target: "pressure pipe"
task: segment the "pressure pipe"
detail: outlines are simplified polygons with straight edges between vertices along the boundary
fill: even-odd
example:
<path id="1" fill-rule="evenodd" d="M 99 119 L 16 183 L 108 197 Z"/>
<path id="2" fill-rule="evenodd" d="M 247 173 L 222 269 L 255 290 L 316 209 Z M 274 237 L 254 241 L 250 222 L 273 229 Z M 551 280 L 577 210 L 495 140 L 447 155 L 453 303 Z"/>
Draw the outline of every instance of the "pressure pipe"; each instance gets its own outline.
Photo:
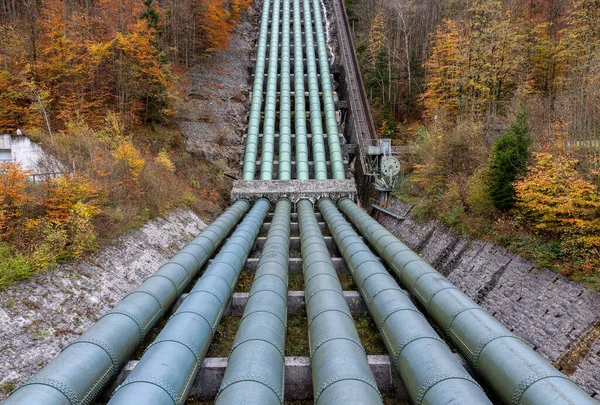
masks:
<path id="1" fill-rule="evenodd" d="M 266 59 L 266 52 L 269 23 L 269 16 L 270 0 L 264 0 L 261 15 L 261 21 L 259 29 L 258 42 L 253 85 L 247 136 L 244 159 L 242 180 L 254 180 L 255 176 L 261 118 L 261 113 L 263 97 L 263 87 Z"/>
<path id="2" fill-rule="evenodd" d="M 275 127 L 277 100 L 278 50 L 279 40 L 280 0 L 274 0 L 273 5 L 271 29 L 271 35 L 267 84 L 267 88 L 265 104 L 265 113 L 264 118 L 260 177 L 261 180 L 272 180 L 273 174 L 273 163 L 275 139 Z"/>
<path id="3" fill-rule="evenodd" d="M 312 139 L 312 148 L 314 171 L 314 179 L 328 179 L 327 175 L 326 154 L 323 133 L 321 109 L 320 107 L 319 84 L 317 74 L 317 67 L 315 57 L 312 23 L 312 15 L 310 7 L 310 0 L 303 0 L 304 10 L 304 23 L 305 37 L 308 83 L 309 93 L 310 119 Z"/>
<path id="4" fill-rule="evenodd" d="M 295 116 L 294 120 L 295 124 L 295 148 L 296 170 L 296 179 L 301 180 L 305 180 L 309 179 L 309 155 L 306 120 L 305 92 L 304 81 L 303 45 L 301 15 L 300 0 L 293 0 L 294 38 L 294 94 Z"/>
<path id="5" fill-rule="evenodd" d="M 337 245 L 381 334 L 398 372 L 405 385 L 409 395 L 414 404 L 444 405 L 453 403 L 474 405 L 491 403 L 481 388 L 471 377 L 448 347 L 439 337 L 422 314 L 418 310 L 407 295 L 399 286 L 339 212 L 331 200 L 324 198 L 319 201 L 318 205 Z"/>
<path id="6" fill-rule="evenodd" d="M 314 213 L 313 203 L 304 199 L 298 202 L 298 211 L 303 270 L 305 285 L 305 295 L 309 337 L 314 403 L 327 405 L 374 404 L 381 404 L 382 400 L 378 390 L 364 350 L 360 342 L 351 313 L 345 300 L 339 280 Z"/>
<path id="7" fill-rule="evenodd" d="M 327 41 L 324 33 L 323 22 L 321 15 L 320 0 L 314 0 L 312 1 L 319 60 L 319 68 L 321 76 L 321 86 L 323 97 L 323 108 L 325 113 L 325 117 L 329 150 L 329 156 L 331 167 L 332 179 L 345 179 L 345 174 L 342 151 L 340 146 L 339 129 L 337 123 L 333 93 L 333 89 L 329 67 L 329 59 L 327 49 Z"/>
<path id="8" fill-rule="evenodd" d="M 338 201 L 340 209 L 353 223 L 374 249 L 394 272 L 400 281 L 419 302 L 437 324 L 454 343 L 481 378 L 505 404 L 518 405 L 587 405 L 598 404 L 573 382 L 530 348 L 527 343 L 509 331 L 487 312 L 473 301 L 433 268 L 417 254 L 411 250 L 348 198 Z"/>
<path id="9" fill-rule="evenodd" d="M 288 273 L 291 202 L 285 198 L 277 201 L 274 214 L 256 271 L 255 277 L 238 331 L 230 353 L 227 368 L 215 404 L 224 405 L 231 404 L 282 405 L 284 400 L 285 339 L 286 335 Z"/>
<path id="10" fill-rule="evenodd" d="M 280 113 L 279 130 L 279 152 L 278 156 L 279 162 L 278 180 L 290 180 L 292 175 L 291 158 L 292 149 L 291 142 L 291 98 L 290 55 L 290 0 L 283 0 L 282 32 L 281 57 L 281 74 L 280 97 L 280 105 L 279 109 Z"/>
<path id="11" fill-rule="evenodd" d="M 136 366 L 122 384 L 115 390 L 109 404 L 114 405 L 146 404 L 161 405 L 182 405 L 186 400 L 199 368 L 203 361 L 217 327 L 237 282 L 238 278 L 258 234 L 261 225 L 269 209 L 269 202 L 265 199 L 259 199 L 225 244 L 219 253 L 157 337 L 150 345 Z"/>
<path id="12" fill-rule="evenodd" d="M 55 405 L 90 404 L 133 354 L 146 334 L 173 304 L 189 283 L 197 274 L 248 209 L 250 205 L 247 200 L 239 200 L 169 261 L 102 317 L 78 339 L 65 348 L 58 356 L 32 378 L 12 393 L 4 404 Z"/>

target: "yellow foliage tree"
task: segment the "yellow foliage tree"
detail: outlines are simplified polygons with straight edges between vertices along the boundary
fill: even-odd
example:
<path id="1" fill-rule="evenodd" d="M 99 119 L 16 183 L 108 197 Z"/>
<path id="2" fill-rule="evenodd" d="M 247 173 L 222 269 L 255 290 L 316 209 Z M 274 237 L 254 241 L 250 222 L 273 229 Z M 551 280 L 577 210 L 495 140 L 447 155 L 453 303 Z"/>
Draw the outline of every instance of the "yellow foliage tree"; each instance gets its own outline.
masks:
<path id="1" fill-rule="evenodd" d="M 588 271 L 592 270 L 597 271 L 600 263 L 600 194 L 597 187 L 577 171 L 577 160 L 564 155 L 555 155 L 548 153 L 536 153 L 535 162 L 530 168 L 526 177 L 516 183 L 517 207 L 531 223 L 534 229 L 560 240 L 569 253 L 584 260 L 583 268 Z"/>

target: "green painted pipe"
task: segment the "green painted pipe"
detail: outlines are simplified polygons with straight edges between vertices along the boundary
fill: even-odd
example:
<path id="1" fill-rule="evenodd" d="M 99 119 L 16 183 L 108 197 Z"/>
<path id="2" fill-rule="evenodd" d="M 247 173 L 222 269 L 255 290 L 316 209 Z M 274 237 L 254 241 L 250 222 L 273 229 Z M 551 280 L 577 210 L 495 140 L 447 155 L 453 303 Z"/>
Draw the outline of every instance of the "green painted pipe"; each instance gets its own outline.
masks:
<path id="1" fill-rule="evenodd" d="M 225 374 L 216 401 L 220 405 L 233 404 L 280 405 L 284 403 L 285 340 L 286 333 L 288 270 L 291 202 L 286 198 L 277 200 L 274 214 L 247 302 L 229 358 Z"/>
<path id="2" fill-rule="evenodd" d="M 398 239 L 349 199 L 345 198 L 338 202 L 340 209 L 352 222 L 375 250 L 394 272 L 400 281 L 428 312 L 431 317 L 454 343 L 481 378 L 501 400 L 504 404 L 519 405 L 587 405 L 598 404 L 573 382 L 530 348 L 524 341 L 509 331 L 487 312 L 479 306 Z"/>
<path id="3" fill-rule="evenodd" d="M 53 360 L 30 380 L 14 391 L 4 404 L 48 405 L 86 405 L 93 401 L 106 385 L 111 380 L 134 353 L 145 335 L 173 304 L 189 283 L 197 274 L 248 209 L 250 205 L 247 200 L 239 200 L 234 204 L 205 230 L 137 288 L 103 316 L 77 340 L 69 345 Z"/>
<path id="4" fill-rule="evenodd" d="M 250 252 L 269 209 L 269 202 L 265 199 L 259 199 L 226 243 L 175 313 L 169 320 L 156 339 L 149 346 L 136 366 L 125 380 L 114 392 L 108 404 L 114 405 L 148 404 L 165 405 L 183 405 L 187 399 L 188 393 L 207 352 L 213 336 L 237 282 L 240 273 Z"/>
<path id="5" fill-rule="evenodd" d="M 481 387 L 474 381 L 445 343 L 439 337 L 422 314 L 418 310 L 404 291 L 399 286 L 339 212 L 331 200 L 323 197 L 318 204 L 320 210 L 367 306 L 372 317 L 379 329 L 387 348 L 414 404 L 444 405 L 449 404 L 491 404 Z"/>
<path id="6" fill-rule="evenodd" d="M 339 136 L 340 132 L 338 127 L 333 96 L 333 88 L 330 75 L 328 54 L 327 49 L 327 42 L 324 33 L 323 23 L 321 15 L 320 0 L 312 0 L 319 59 L 319 68 L 321 75 L 321 86 L 322 90 L 327 132 L 327 137 L 329 149 L 329 156 L 331 164 L 332 179 L 345 179 L 345 173 L 342 153 Z"/>
<path id="7" fill-rule="evenodd" d="M 280 0 L 274 0 L 273 5 L 271 29 L 271 34 L 266 97 L 264 109 L 265 111 L 263 127 L 263 133 L 260 176 L 260 180 L 272 180 L 273 176 L 274 144 L 275 146 L 275 127 L 277 100 L 278 51 L 280 8 Z"/>
<path id="8" fill-rule="evenodd" d="M 378 390 L 364 350 L 360 342 L 359 337 L 328 250 L 314 213 L 312 201 L 302 199 L 297 204 L 298 212 L 305 291 L 314 400 L 315 404 L 331 405 L 370 404 L 381 404 L 382 400 Z"/>
<path id="9" fill-rule="evenodd" d="M 309 93 L 310 119 L 312 139 L 312 148 L 314 171 L 314 179 L 327 179 L 326 153 L 323 133 L 319 91 L 319 83 L 317 75 L 317 67 L 315 57 L 315 48 L 313 36 L 312 21 L 312 14 L 310 8 L 310 0 L 303 0 L 304 10 L 304 24 L 306 49 L 307 71 Z"/>
<path id="10" fill-rule="evenodd" d="M 292 149 L 291 142 L 291 112 L 290 53 L 290 0 L 283 0 L 282 33 L 281 75 L 280 98 L 280 105 L 279 109 L 280 113 L 279 132 L 279 165 L 278 180 L 290 180 L 292 175 L 291 158 Z"/>
<path id="11" fill-rule="evenodd" d="M 309 155 L 306 120 L 305 92 L 304 83 L 303 43 L 301 17 L 300 0 L 293 0 L 294 40 L 294 90 L 295 112 L 295 141 L 296 179 L 301 180 L 305 180 L 309 179 Z"/>
<path id="12" fill-rule="evenodd" d="M 264 0 L 262 9 L 261 20 L 259 30 L 257 52 L 255 64 L 255 73 L 253 85 L 247 136 L 244 159 L 242 180 L 254 180 L 256 169 L 256 160 L 258 151 L 259 135 L 261 119 L 261 112 L 263 97 L 263 86 L 266 58 L 266 52 L 269 23 L 269 16 L 270 0 Z"/>

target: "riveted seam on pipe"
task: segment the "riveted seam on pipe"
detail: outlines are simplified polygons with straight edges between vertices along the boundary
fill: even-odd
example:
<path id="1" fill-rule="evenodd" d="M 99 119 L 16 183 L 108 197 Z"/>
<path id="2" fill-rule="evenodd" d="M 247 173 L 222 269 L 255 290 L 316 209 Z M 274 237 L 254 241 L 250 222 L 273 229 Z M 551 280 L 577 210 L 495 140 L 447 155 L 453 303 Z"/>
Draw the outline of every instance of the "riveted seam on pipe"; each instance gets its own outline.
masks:
<path id="1" fill-rule="evenodd" d="M 224 304 L 221 299 L 221 298 L 211 291 L 201 288 L 203 289 L 195 289 L 189 292 L 187 296 L 186 295 L 186 299 L 194 294 L 199 293 L 207 293 L 211 295 L 217 299 L 219 301 L 221 308 L 224 308 Z M 207 275 L 207 277 L 212 276 L 216 278 L 223 279 L 223 278 L 217 276 L 211 275 Z"/>
<path id="2" fill-rule="evenodd" d="M 273 315 L 282 323 L 284 327 L 287 327 L 287 320 L 283 317 L 276 313 L 271 311 L 270 308 L 257 306 L 257 307 L 249 311 L 244 313 L 240 321 L 241 322 L 249 316 L 256 313 L 268 313 Z"/>
<path id="3" fill-rule="evenodd" d="M 343 292 L 333 288 L 323 288 L 313 293 L 308 296 L 305 296 L 305 305 L 308 305 L 310 301 L 312 298 L 320 293 L 327 292 L 333 292 L 339 295 L 343 298 L 344 298 Z M 321 275 L 323 274 L 319 274 L 317 275 Z"/>
<path id="4" fill-rule="evenodd" d="M 139 330 L 142 340 L 147 332 L 147 331 L 145 327 L 149 324 L 142 326 L 142 322 L 136 315 L 131 312 L 123 310 L 117 310 L 113 309 L 103 315 L 100 319 L 112 314 L 117 314 L 125 316 L 131 319 L 137 326 Z M 155 314 L 155 316 L 153 318 L 157 316 Z"/>
<path id="5" fill-rule="evenodd" d="M 503 338 L 508 338 L 518 340 L 522 342 L 524 341 L 517 336 L 513 334 L 509 333 L 497 333 L 489 335 L 484 339 L 480 341 L 470 357 L 469 360 L 476 372 L 479 373 L 479 358 L 482 352 L 488 344 L 498 339 Z"/>
<path id="6" fill-rule="evenodd" d="M 317 403 L 319 398 L 324 391 L 331 386 L 339 382 L 343 381 L 352 380 L 362 382 L 368 385 L 372 388 L 379 394 L 379 392 L 375 381 L 366 379 L 365 378 L 355 374 L 345 374 L 341 373 L 343 374 L 336 375 L 321 383 L 314 397 L 315 397 L 314 402 Z"/>
<path id="7" fill-rule="evenodd" d="M 345 315 L 354 322 L 354 321 L 351 315 L 343 310 L 339 309 L 327 309 L 317 313 L 309 320 L 308 325 L 309 330 L 314 320 L 321 315 L 322 315 L 329 312 L 337 312 L 342 313 Z"/>
<path id="8" fill-rule="evenodd" d="M 429 313 L 430 307 L 433 300 L 436 295 L 440 292 L 451 289 L 457 290 L 459 289 L 454 286 L 448 286 L 438 290 L 428 299 L 424 305 L 425 308 L 428 313 Z"/>
<path id="9" fill-rule="evenodd" d="M 428 335 L 422 334 L 414 334 L 416 335 L 409 336 L 401 341 L 396 349 L 394 357 L 394 362 L 397 363 L 402 352 L 407 346 L 416 341 L 424 339 L 429 339 L 437 341 L 442 343 L 446 347 L 447 347 L 446 343 L 437 336 Z"/>
<path id="10" fill-rule="evenodd" d="M 266 337 L 256 336 L 251 336 L 253 337 L 248 337 L 240 341 L 233 344 L 229 354 L 230 355 L 239 347 L 246 343 L 254 341 L 262 341 L 272 346 L 280 353 L 282 360 L 286 359 L 285 358 L 285 354 L 284 350 L 281 346 L 274 343 Z"/>
<path id="11" fill-rule="evenodd" d="M 48 386 L 54 389 L 64 395 L 72 405 L 78 405 L 81 403 L 73 390 L 65 384 L 60 381 L 54 379 L 48 378 L 36 378 L 34 377 L 26 382 L 14 391 L 14 392 L 26 386 L 31 385 L 36 385 L 36 384 Z"/>
<path id="12" fill-rule="evenodd" d="M 416 405 L 421 405 L 425 396 L 429 390 L 439 383 L 449 380 L 462 380 L 470 382 L 474 384 L 481 389 L 479 385 L 476 381 L 469 377 L 458 377 L 453 375 L 449 373 L 442 373 L 433 377 L 422 385 L 416 397 L 415 402 Z"/>
<path id="13" fill-rule="evenodd" d="M 181 345 L 187 348 L 193 355 L 196 359 L 196 363 L 200 364 L 201 360 L 200 357 L 200 353 L 193 349 L 193 345 L 191 342 L 183 340 L 179 340 L 172 338 L 157 338 L 146 348 L 145 352 L 147 352 L 150 348 L 155 346 L 161 343 L 168 342 L 176 343 Z"/>
<path id="14" fill-rule="evenodd" d="M 211 330 L 212 334 L 214 334 L 215 330 L 215 329 L 212 323 L 206 316 L 201 313 L 197 311 L 189 310 L 180 310 L 182 311 L 178 311 L 169 318 L 169 321 L 177 316 L 188 313 L 197 315 L 198 316 L 207 322 L 208 325 Z"/>
<path id="15" fill-rule="evenodd" d="M 311 349 L 310 353 L 310 357 L 313 358 L 314 355 L 318 350 L 321 347 L 325 344 L 332 341 L 337 340 L 344 340 L 349 341 L 355 344 L 367 355 L 366 351 L 359 340 L 357 340 L 348 336 L 332 336 L 334 337 L 330 337 L 324 338 L 316 343 L 314 345 Z"/>
<path id="16" fill-rule="evenodd" d="M 147 290 L 140 290 L 138 289 L 126 295 L 124 298 L 126 298 L 132 295 L 140 293 L 146 294 L 150 296 L 155 299 L 159 307 L 160 315 L 161 318 L 164 315 L 165 311 L 163 304 L 158 296 L 154 292 Z"/>
<path id="17" fill-rule="evenodd" d="M 251 292 L 247 298 L 249 299 L 253 296 L 259 293 L 268 292 L 273 294 L 281 298 L 285 305 L 287 305 L 287 297 L 285 297 L 278 292 L 273 290 L 267 289 L 262 289 Z M 280 280 L 282 280 L 279 276 L 273 276 Z"/>
<path id="18" fill-rule="evenodd" d="M 446 334 L 450 334 L 452 330 L 451 328 L 456 317 L 464 312 L 472 310 L 478 310 L 486 312 L 483 308 L 477 306 L 475 307 L 462 307 L 458 309 L 454 312 L 448 317 L 448 321 L 444 329 Z"/>
<path id="19" fill-rule="evenodd" d="M 520 381 L 513 393 L 511 400 L 511 405 L 519 405 L 522 397 L 526 390 L 534 384 L 544 379 L 551 378 L 560 378 L 572 381 L 571 379 L 556 370 L 548 370 L 546 371 L 540 372 L 532 374 Z"/>
<path id="20" fill-rule="evenodd" d="M 255 382 L 263 385 L 272 390 L 282 404 L 283 402 L 283 396 L 279 389 L 265 379 L 263 379 L 259 376 L 252 374 L 245 374 L 235 379 L 229 380 L 224 382 L 220 390 L 219 394 L 224 390 L 230 386 L 240 382 L 249 381 Z"/>
<path id="21" fill-rule="evenodd" d="M 128 378 L 119 386 L 122 388 L 128 385 L 138 383 L 148 383 L 156 386 L 160 388 L 168 394 L 171 398 L 174 404 L 178 405 L 180 402 L 180 398 L 175 390 L 170 384 L 163 380 L 159 378 L 152 376 L 146 376 L 142 375 L 137 377 Z"/>
<path id="22" fill-rule="evenodd" d="M 61 351 L 65 350 L 69 347 L 78 344 L 82 343 L 86 343 L 91 344 L 97 346 L 107 353 L 110 359 L 113 366 L 113 372 L 116 373 L 119 371 L 120 366 L 116 352 L 111 348 L 109 344 L 99 339 L 91 338 L 80 338 L 70 344 Z"/>
<path id="23" fill-rule="evenodd" d="M 418 314 L 422 317 L 424 317 L 424 316 L 421 312 L 416 309 L 412 308 L 400 307 L 396 307 L 391 309 L 386 312 L 378 326 L 379 328 L 383 328 L 386 322 L 389 318 L 391 316 L 396 313 L 404 311 L 410 311 L 414 312 Z"/>

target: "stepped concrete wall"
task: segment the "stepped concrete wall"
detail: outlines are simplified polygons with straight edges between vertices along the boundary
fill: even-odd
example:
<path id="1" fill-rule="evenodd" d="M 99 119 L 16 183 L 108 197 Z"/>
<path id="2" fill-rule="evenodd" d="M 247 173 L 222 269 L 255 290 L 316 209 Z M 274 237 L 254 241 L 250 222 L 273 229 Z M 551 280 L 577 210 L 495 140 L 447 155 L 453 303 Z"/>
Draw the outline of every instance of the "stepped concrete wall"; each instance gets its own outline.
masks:
<path id="1" fill-rule="evenodd" d="M 537 269 L 532 263 L 497 246 L 458 235 L 438 221 L 419 222 L 410 217 L 411 205 L 393 199 L 390 210 L 406 217 L 405 221 L 401 221 L 383 213 L 379 214 L 378 220 L 401 240 L 420 254 L 472 299 L 487 310 L 510 330 L 525 340 L 540 354 L 555 365 L 560 366 L 559 360 L 573 350 L 581 354 L 575 357 L 573 366 L 562 370 L 594 397 L 600 397 L 600 341 L 597 337 L 597 329 L 600 324 L 600 294 L 547 269 Z"/>

